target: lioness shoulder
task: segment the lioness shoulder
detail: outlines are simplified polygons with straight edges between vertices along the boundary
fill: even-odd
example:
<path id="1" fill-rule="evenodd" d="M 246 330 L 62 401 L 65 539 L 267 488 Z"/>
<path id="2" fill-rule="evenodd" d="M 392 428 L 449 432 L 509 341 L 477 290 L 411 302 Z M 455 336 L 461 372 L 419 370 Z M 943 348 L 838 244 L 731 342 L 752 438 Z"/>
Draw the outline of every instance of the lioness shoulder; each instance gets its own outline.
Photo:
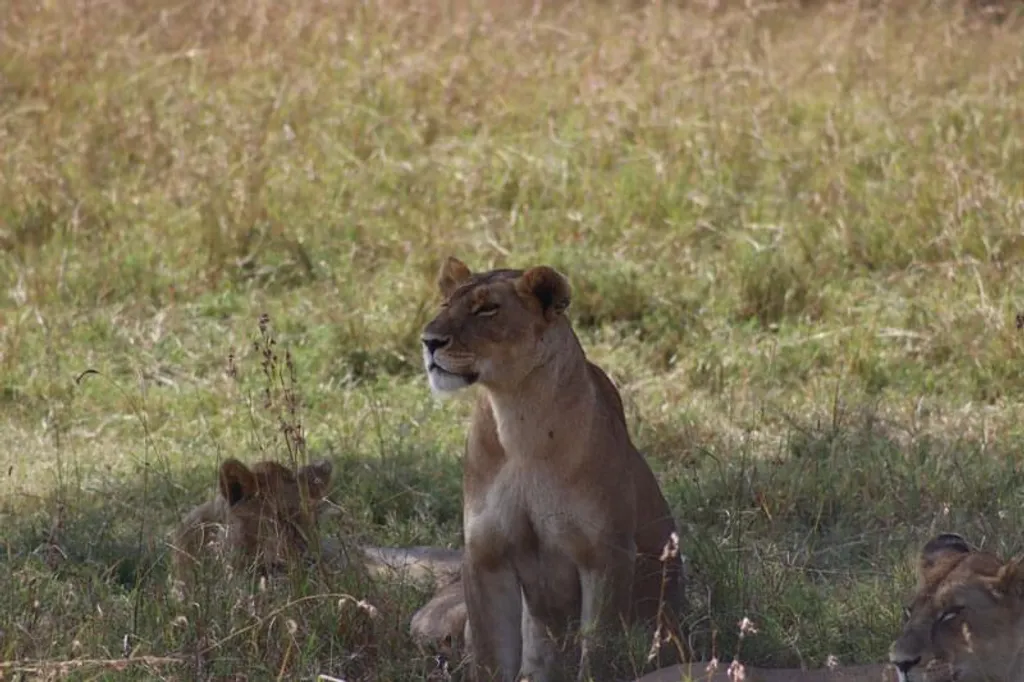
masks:
<path id="1" fill-rule="evenodd" d="M 500 269 L 473 274 L 463 262 L 450 257 L 442 268 L 438 282 L 444 303 L 422 333 L 424 367 L 433 391 L 446 395 L 474 385 L 481 387 L 468 431 L 463 481 L 465 551 L 462 576 L 475 666 L 508 681 L 529 674 L 542 681 L 553 675 L 556 637 L 574 620 L 583 624 L 579 675 L 583 675 L 594 653 L 596 631 L 621 629 L 623 622 L 641 621 L 678 640 L 660 652 L 668 659 L 682 646 L 678 618 L 682 603 L 683 573 L 675 521 L 651 469 L 630 439 L 619 391 L 600 367 L 589 361 L 565 313 L 570 301 L 570 287 L 564 275 L 545 265 L 522 270 Z"/>
<path id="2" fill-rule="evenodd" d="M 955 679 L 961 682 L 980 682 L 984 680 L 1024 681 L 1024 575 L 1020 559 L 1003 561 L 993 554 L 972 549 L 961 535 L 945 533 L 936 536 L 924 545 L 918 560 L 918 582 L 914 597 L 904 611 L 904 623 L 901 633 L 890 648 L 890 661 L 900 670 L 903 679 L 912 674 L 921 679 L 920 671 L 929 673 L 929 679 Z"/>

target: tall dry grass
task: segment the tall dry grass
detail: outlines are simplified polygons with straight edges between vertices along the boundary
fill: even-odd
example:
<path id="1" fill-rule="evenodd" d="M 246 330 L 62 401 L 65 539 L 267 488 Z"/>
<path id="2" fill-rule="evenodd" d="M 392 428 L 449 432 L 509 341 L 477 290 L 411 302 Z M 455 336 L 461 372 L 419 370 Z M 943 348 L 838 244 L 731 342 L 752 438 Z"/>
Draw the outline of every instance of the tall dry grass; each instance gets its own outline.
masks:
<path id="1" fill-rule="evenodd" d="M 306 443 L 337 464 L 339 516 L 324 531 L 387 544 L 460 542 L 459 463 L 466 405 L 433 405 L 421 374 L 416 336 L 436 302 L 431 279 L 442 256 L 454 252 L 475 268 L 547 262 L 565 270 L 575 287 L 571 313 L 588 351 L 623 389 L 635 438 L 647 454 L 682 525 L 695 576 L 691 621 L 699 654 L 728 656 L 737 646 L 736 622 L 748 615 L 760 628 L 742 644 L 745 662 L 764 666 L 877 661 L 898 627 L 900 596 L 911 583 L 907 561 L 928 533 L 951 528 L 1004 552 L 1019 550 L 1021 337 L 1014 324 L 1024 289 L 1022 26 L 953 4 L 825 3 L 813 6 L 674 3 L 279 0 L 275 2 L 9 0 L 0 27 L 0 475 L 0 653 L 6 661 L 109 661 L 123 656 L 183 659 L 173 667 L 124 675 L 294 677 L 324 673 L 354 679 L 407 679 L 432 669 L 404 633 L 408 615 L 426 595 L 409 586 L 356 584 L 350 576 L 307 576 L 283 592 L 259 593 L 213 581 L 203 602 L 184 612 L 166 599 L 164 529 L 211 492 L 219 459 L 287 458 L 275 413 L 265 411 L 253 327 L 264 312 L 295 363 Z M 332 594 L 366 598 L 382 615 L 372 621 Z M 73 676 L 99 678 L 106 668 L 81 665 Z M 232 353 L 240 376 L 225 375 Z"/>

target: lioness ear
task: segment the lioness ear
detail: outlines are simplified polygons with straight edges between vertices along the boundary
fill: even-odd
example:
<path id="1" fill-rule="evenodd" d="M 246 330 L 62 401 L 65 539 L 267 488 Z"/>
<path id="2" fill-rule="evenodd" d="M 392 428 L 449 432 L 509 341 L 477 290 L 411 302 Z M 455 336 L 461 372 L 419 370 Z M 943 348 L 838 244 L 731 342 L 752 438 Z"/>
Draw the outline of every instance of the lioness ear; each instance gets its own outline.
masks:
<path id="1" fill-rule="evenodd" d="M 942 558 L 959 554 L 966 554 L 971 552 L 971 548 L 961 535 L 953 533 L 941 533 L 927 542 L 922 549 L 918 566 L 920 577 L 926 575 L 936 564 Z"/>
<path id="2" fill-rule="evenodd" d="M 997 574 L 996 581 L 996 589 L 1003 594 L 1007 595 L 1011 595 L 1017 598 L 1024 597 L 1024 557 L 1019 557 L 1009 561 L 1000 568 Z"/>
<path id="3" fill-rule="evenodd" d="M 538 266 L 525 271 L 516 284 L 516 288 L 521 295 L 529 295 L 534 297 L 538 300 L 547 319 L 551 320 L 565 311 L 570 304 L 571 289 L 567 279 L 561 274 L 549 266 Z"/>
<path id="4" fill-rule="evenodd" d="M 219 488 L 222 495 L 228 501 L 229 506 L 233 506 L 244 500 L 255 496 L 258 490 L 258 484 L 255 474 L 243 463 L 237 459 L 231 458 L 222 463 L 219 475 Z"/>
<path id="5" fill-rule="evenodd" d="M 442 265 L 438 278 L 438 286 L 442 295 L 447 299 L 451 295 L 458 286 L 470 278 L 472 274 L 469 268 L 461 261 L 455 257 L 449 256 Z"/>
<path id="6" fill-rule="evenodd" d="M 330 461 L 323 459 L 302 467 L 299 472 L 299 477 L 305 481 L 310 498 L 317 499 L 323 497 L 330 483 L 333 470 L 333 466 Z"/>

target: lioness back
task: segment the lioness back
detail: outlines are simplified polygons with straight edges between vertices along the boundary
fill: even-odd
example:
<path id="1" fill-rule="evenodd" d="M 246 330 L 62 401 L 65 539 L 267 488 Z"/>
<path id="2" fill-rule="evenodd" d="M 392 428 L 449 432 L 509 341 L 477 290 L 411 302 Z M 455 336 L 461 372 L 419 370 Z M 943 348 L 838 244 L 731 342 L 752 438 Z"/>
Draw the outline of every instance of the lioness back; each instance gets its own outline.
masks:
<path id="1" fill-rule="evenodd" d="M 563 633 L 571 620 L 584 623 L 580 675 L 595 648 L 588 643 L 594 627 L 611 628 L 639 619 L 659 628 L 680 640 L 678 617 L 682 602 L 683 575 L 675 522 L 650 467 L 631 442 L 620 395 L 604 371 L 588 360 L 565 314 L 571 293 L 565 277 L 545 265 L 525 270 L 502 269 L 473 274 L 460 260 L 448 258 L 438 279 L 444 303 L 422 334 L 425 371 L 433 391 L 444 395 L 475 385 L 481 387 L 467 436 L 463 481 L 465 550 L 463 580 L 474 664 L 507 680 L 530 674 L 543 681 L 553 674 L 553 634 Z M 667 657 L 683 643 L 677 641 L 660 652 Z"/>
<path id="2" fill-rule="evenodd" d="M 990 553 L 972 549 L 963 537 L 949 532 L 934 536 L 923 548 L 918 561 L 918 583 L 915 595 L 904 611 L 904 627 L 890 649 L 890 661 L 906 676 L 922 677 L 919 671 L 929 672 L 934 680 L 940 676 L 964 682 L 980 682 L 984 680 L 1000 680 L 1004 682 L 1024 682 L 1024 577 L 1019 559 L 1005 562 Z"/>

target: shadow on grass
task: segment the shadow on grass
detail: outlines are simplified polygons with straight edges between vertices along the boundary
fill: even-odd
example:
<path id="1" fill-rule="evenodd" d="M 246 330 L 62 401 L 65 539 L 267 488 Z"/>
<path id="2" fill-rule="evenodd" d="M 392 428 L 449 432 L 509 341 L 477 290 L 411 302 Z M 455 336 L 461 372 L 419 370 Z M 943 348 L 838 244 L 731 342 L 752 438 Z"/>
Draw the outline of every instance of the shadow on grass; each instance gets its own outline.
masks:
<path id="1" fill-rule="evenodd" d="M 1022 549 L 1016 530 L 1024 520 L 1024 471 L 1013 453 L 1019 450 L 1019 441 L 988 445 L 965 437 L 954 440 L 911 434 L 866 409 L 835 414 L 829 423 L 792 421 L 787 438 L 770 454 L 752 447 L 683 442 L 674 430 L 651 427 L 642 432 L 639 444 L 657 465 L 662 486 L 683 530 L 683 549 L 691 561 L 691 621 L 697 654 L 729 660 L 741 646 L 740 657 L 743 662 L 769 667 L 822 666 L 830 654 L 844 664 L 882 661 L 900 626 L 901 607 L 913 586 L 913 562 L 922 544 L 935 533 L 949 530 L 961 533 L 972 542 L 1007 557 Z M 747 616 L 758 626 L 758 634 L 740 639 L 738 622 Z"/>
<path id="2" fill-rule="evenodd" d="M 180 604 L 169 595 L 167 533 L 191 507 L 215 495 L 216 463 L 206 468 L 172 475 L 154 472 L 65 494 L 63 505 L 55 494 L 18 513 L 4 529 L 0 602 L 0 654 L 5 661 L 66 661 L 74 659 L 119 659 L 129 650 L 133 656 L 169 656 L 183 659 L 165 672 L 177 679 L 220 679 L 226 675 L 310 677 L 323 673 L 351 679 L 422 679 L 435 664 L 429 656 L 417 651 L 407 635 L 409 616 L 429 595 L 419 586 L 372 583 L 350 571 L 303 567 L 280 579 L 283 589 L 260 589 L 259 583 L 206 566 L 190 603 Z M 407 539 L 407 543 L 442 544 L 460 540 L 461 516 L 459 462 L 435 451 L 391 452 L 386 460 L 327 455 L 336 466 L 331 498 L 342 511 L 321 522 L 323 534 L 382 544 Z M 142 668 L 126 674 L 149 680 L 154 672 Z"/>
<path id="3" fill-rule="evenodd" d="M 683 443 L 676 427 L 649 425 L 639 431 L 638 442 L 650 458 L 679 521 L 692 573 L 690 623 L 697 655 L 758 665 L 820 667 L 831 654 L 844 664 L 880 661 L 899 626 L 900 609 L 913 580 L 911 563 L 922 543 L 935 532 L 954 529 L 976 544 L 1008 556 L 1021 549 L 1015 530 L 1024 522 L 1024 473 L 1015 457 L 1016 441 L 991 446 L 964 437 L 954 440 L 910 433 L 867 410 L 838 413 L 825 423 L 792 422 L 788 435 L 773 451 L 719 442 Z M 408 618 L 428 595 L 418 587 L 375 584 L 342 572 L 304 570 L 286 578 L 287 589 L 261 591 L 243 580 L 212 573 L 192 605 L 178 605 L 167 596 L 165 533 L 189 507 L 213 495 L 214 468 L 175 476 L 150 471 L 148 489 L 140 476 L 71 496 L 55 526 L 56 499 L 18 516 L 6 530 L 0 592 L 0 651 L 5 659 L 119 658 L 127 641 L 134 655 L 181 656 L 184 660 L 174 676 L 201 678 L 229 674 L 307 676 L 325 673 L 352 679 L 423 679 L 434 663 L 407 638 Z M 460 460 L 439 452 L 406 450 L 368 460 L 327 454 L 335 464 L 334 500 L 342 513 L 322 525 L 325 533 L 384 545 L 461 544 Z M 740 640 L 738 622 L 750 617 L 759 631 Z"/>

